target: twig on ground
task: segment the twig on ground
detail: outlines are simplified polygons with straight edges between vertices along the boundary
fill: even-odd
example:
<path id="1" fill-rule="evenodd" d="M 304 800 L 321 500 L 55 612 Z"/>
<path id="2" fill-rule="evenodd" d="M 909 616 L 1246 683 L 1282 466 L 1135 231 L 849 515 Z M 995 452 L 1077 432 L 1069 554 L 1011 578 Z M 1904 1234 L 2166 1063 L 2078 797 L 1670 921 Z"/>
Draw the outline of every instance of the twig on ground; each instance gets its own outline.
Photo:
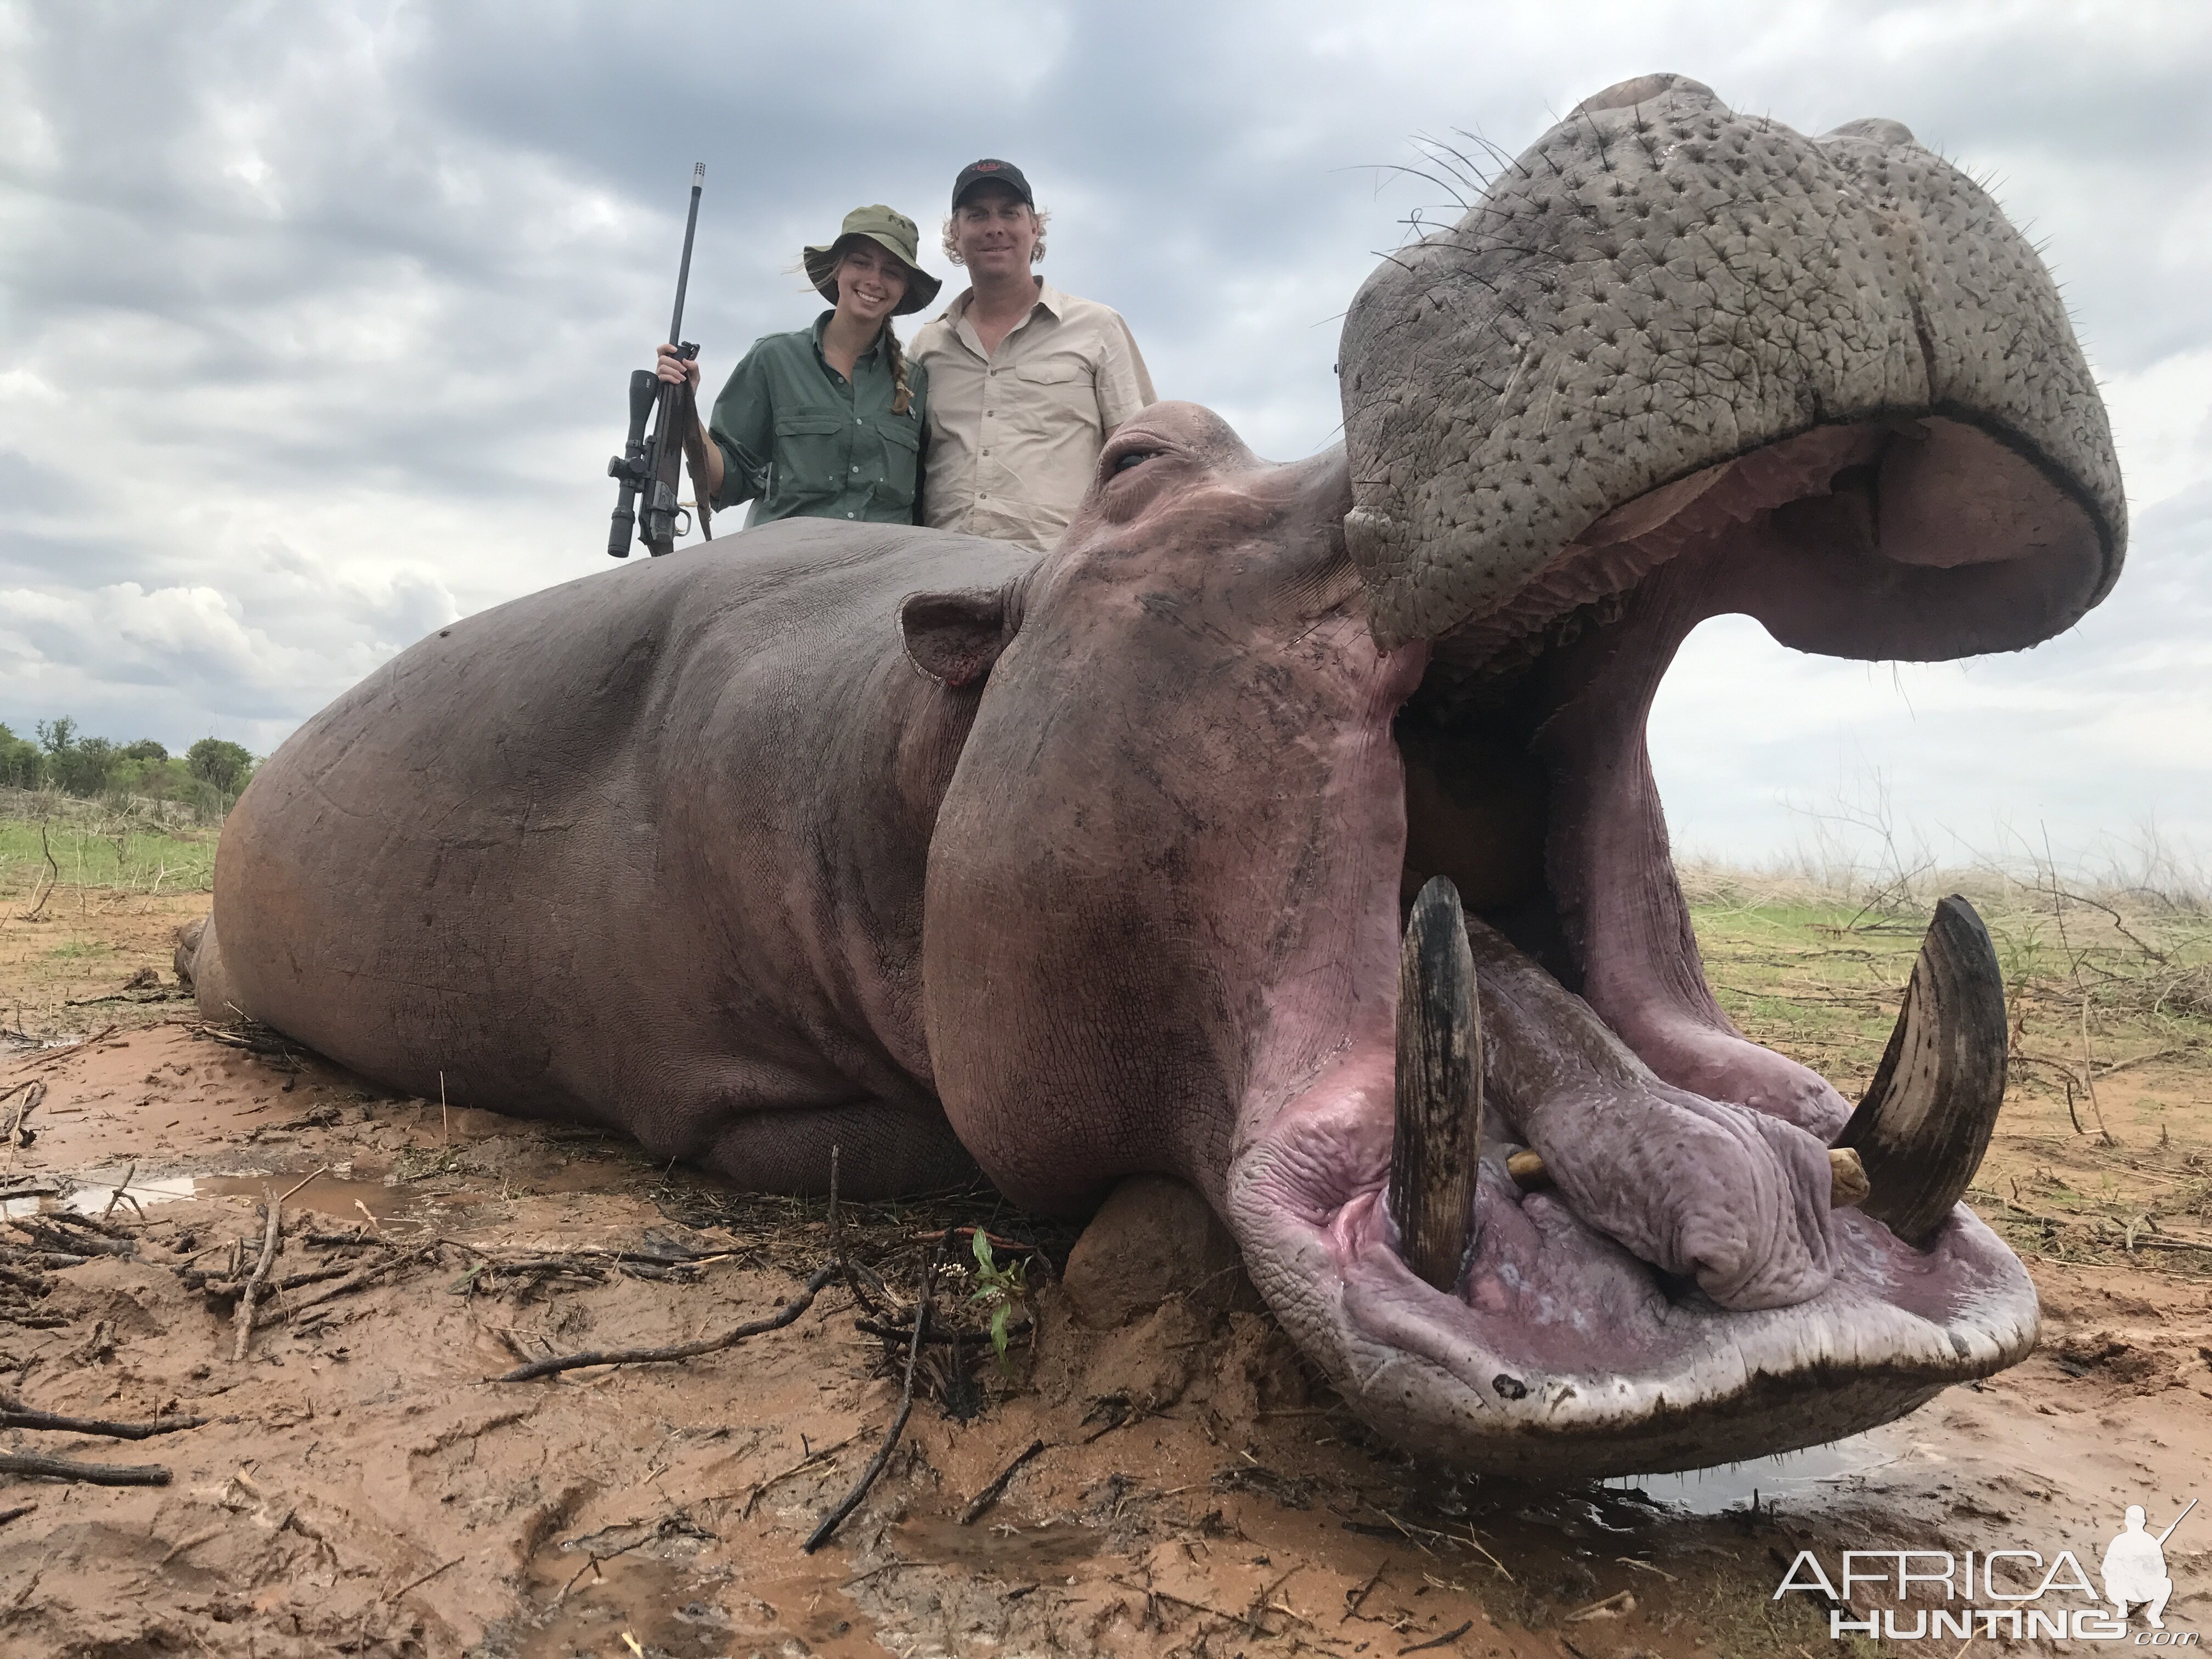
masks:
<path id="1" fill-rule="evenodd" d="M 1439 1648 L 1455 1641 L 1472 1629 L 1473 1620 L 1469 1619 L 1455 1628 L 1436 1638 L 1396 1650 L 1401 1658 L 1404 1656 Z"/>
<path id="2" fill-rule="evenodd" d="M 995 1340 L 989 1331 L 932 1331 L 923 1338 L 924 1346 L 984 1346 L 994 1344 Z M 910 1328 L 875 1320 L 855 1319 L 854 1328 L 865 1334 L 873 1335 L 895 1345 L 903 1345 L 910 1340 Z M 1009 1340 L 1029 1334 L 1032 1327 L 1029 1321 L 1008 1325 L 1006 1334 Z"/>
<path id="3" fill-rule="evenodd" d="M 166 1486 L 171 1482 L 171 1472 L 164 1466 L 85 1463 L 30 1454 L 0 1453 L 0 1474 L 13 1474 L 106 1486 Z"/>
<path id="4" fill-rule="evenodd" d="M 276 1255 L 280 1240 L 281 1201 L 272 1194 L 268 1198 L 264 1238 L 258 1262 L 242 1291 L 234 1319 L 235 1334 L 231 1358 L 234 1364 L 244 1361 L 253 1327 L 254 1310 Z"/>
<path id="5" fill-rule="evenodd" d="M 8 1166 L 12 1171 L 18 1147 L 24 1143 L 24 1126 L 30 1114 L 42 1101 L 46 1092 L 46 1085 L 43 1079 L 33 1079 L 27 1085 L 12 1115 L 7 1133 Z"/>
<path id="6" fill-rule="evenodd" d="M 59 870 L 50 847 L 46 820 L 42 817 L 40 821 L 40 834 L 42 854 L 50 872 L 46 888 L 30 910 L 21 915 L 20 919 L 36 921 L 58 884 Z"/>
<path id="7" fill-rule="evenodd" d="M 1117 1575 L 1109 1575 L 1109 1582 L 1138 1593 L 1176 1604 L 1190 1610 L 1249 1629 L 1253 1621 L 1244 1614 L 1234 1613 L 1215 1606 L 1190 1599 L 1156 1587 L 1138 1584 Z M 1311 1622 L 1279 1606 L 1270 1605 L 1259 1609 L 1255 1614 L 1270 1613 L 1293 1620 L 1312 1629 Z M 1262 1629 L 1260 1633 L 1273 1637 L 1284 1633 Z"/>
<path id="8" fill-rule="evenodd" d="M 0 1429 L 45 1430 L 137 1441 L 202 1425 L 210 1420 L 204 1417 L 165 1417 L 137 1423 L 97 1419 L 82 1419 L 15 1407 L 0 1407 Z"/>
<path id="9" fill-rule="evenodd" d="M 831 1148 L 826 1224 L 831 1253 L 844 1282 L 857 1303 L 872 1316 L 880 1312 L 878 1305 L 859 1278 L 845 1247 L 840 1224 L 839 1204 L 839 1181 L 840 1146 L 834 1143 Z"/>
<path id="10" fill-rule="evenodd" d="M 298 1193 L 319 1176 L 329 1172 L 329 1165 L 325 1165 L 318 1168 L 283 1194 L 276 1201 L 280 1205 L 288 1201 Z"/>
<path id="11" fill-rule="evenodd" d="M 36 1502 L 11 1507 L 0 1512 L 0 1524 L 4 1524 L 34 1511 L 38 1507 Z"/>
<path id="12" fill-rule="evenodd" d="M 802 1545 L 803 1553 L 811 1554 L 828 1541 L 857 1506 L 884 1469 L 911 1414 L 916 1365 L 931 1310 L 934 1279 L 954 1233 L 950 1228 L 942 1234 L 927 1260 L 918 1297 L 914 1328 L 908 1348 L 899 1407 L 876 1453 L 848 1497 L 822 1521 Z"/>
<path id="13" fill-rule="evenodd" d="M 1039 1437 L 1016 1456 L 966 1507 L 958 1518 L 958 1525 L 971 1525 L 990 1510 L 1001 1498 L 1016 1474 L 1028 1462 L 1045 1450 L 1045 1443 Z"/>
<path id="14" fill-rule="evenodd" d="M 758 1500 L 767 1490 L 853 1444 L 858 1436 L 850 1436 L 833 1444 L 815 1448 L 798 1462 L 775 1474 L 756 1483 L 748 1496 L 740 1519 L 750 1519 Z"/>
<path id="15" fill-rule="evenodd" d="M 100 1218 L 103 1223 L 106 1222 L 118 1203 L 123 1199 L 125 1190 L 135 1176 L 137 1163 L 134 1159 L 127 1167 L 123 1176 L 112 1190 L 106 1204 L 103 1208 Z"/>
<path id="16" fill-rule="evenodd" d="M 1340 1623 L 1346 1622 L 1356 1613 L 1388 1571 L 1390 1564 L 1387 1559 L 1357 1590 L 1346 1593 L 1345 1610 L 1340 1618 Z"/>
<path id="17" fill-rule="evenodd" d="M 52 1066 L 105 1040 L 119 1030 L 118 1024 L 112 1024 L 99 1032 L 77 1042 L 64 1044 L 54 1048 L 25 1062 L 25 1069 L 41 1069 Z"/>
<path id="18" fill-rule="evenodd" d="M 465 1557 L 449 1560 L 416 1578 L 392 1593 L 386 1600 L 394 1601 L 461 1563 Z"/>
<path id="19" fill-rule="evenodd" d="M 434 1240 L 405 1252 L 393 1255 L 381 1261 L 357 1269 L 325 1290 L 271 1313 L 258 1322 L 262 1326 L 286 1322 L 314 1308 L 345 1294 L 362 1288 L 387 1273 L 434 1253 L 441 1241 Z"/>
<path id="20" fill-rule="evenodd" d="M 718 1336 L 665 1347 L 592 1351 L 550 1358 L 514 1370 L 489 1380 L 501 1382 L 520 1382 L 584 1367 L 678 1361 L 724 1350 L 747 1338 L 788 1326 L 805 1312 L 823 1288 L 839 1273 L 833 1261 L 816 1271 L 800 1293 L 772 1316 L 737 1327 Z"/>
<path id="21" fill-rule="evenodd" d="M 99 1230 L 88 1227 L 83 1231 L 72 1231 L 60 1220 L 60 1212 L 51 1215 L 25 1215 L 9 1218 L 7 1224 L 47 1249 L 80 1257 L 96 1255 L 127 1257 L 137 1255 L 135 1243 L 105 1237 Z"/>

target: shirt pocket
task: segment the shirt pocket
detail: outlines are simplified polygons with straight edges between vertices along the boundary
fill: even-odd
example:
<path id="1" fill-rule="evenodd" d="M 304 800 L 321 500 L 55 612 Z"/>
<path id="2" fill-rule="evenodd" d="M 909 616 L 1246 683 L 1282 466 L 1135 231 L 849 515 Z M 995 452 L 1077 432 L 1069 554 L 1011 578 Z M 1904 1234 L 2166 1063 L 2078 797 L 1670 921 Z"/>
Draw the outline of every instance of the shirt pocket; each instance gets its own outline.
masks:
<path id="1" fill-rule="evenodd" d="M 780 415 L 775 422 L 775 448 L 771 485 L 772 506 L 835 495 L 845 488 L 854 422 L 830 413 Z"/>
<path id="2" fill-rule="evenodd" d="M 1015 417 L 1032 433 L 1063 429 L 1073 418 L 1095 429 L 1099 426 L 1093 366 L 1082 357 L 1071 354 L 1056 354 L 1019 365 L 1013 370 L 1022 394 Z"/>
<path id="3" fill-rule="evenodd" d="M 878 500 L 887 507 L 911 514 L 917 489 L 921 425 L 910 416 L 883 416 L 876 417 L 873 427 L 882 441 L 884 454 L 883 473 L 876 489 Z"/>

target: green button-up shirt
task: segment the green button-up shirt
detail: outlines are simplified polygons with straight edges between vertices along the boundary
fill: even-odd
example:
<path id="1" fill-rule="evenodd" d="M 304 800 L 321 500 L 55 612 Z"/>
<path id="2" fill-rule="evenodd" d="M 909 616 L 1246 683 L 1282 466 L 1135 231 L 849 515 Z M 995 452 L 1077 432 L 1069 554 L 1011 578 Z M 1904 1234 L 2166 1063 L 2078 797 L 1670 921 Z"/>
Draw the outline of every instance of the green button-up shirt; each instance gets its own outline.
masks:
<path id="1" fill-rule="evenodd" d="M 827 363 L 820 343 L 833 312 L 824 311 L 811 327 L 761 337 L 737 366 L 714 404 L 708 429 L 723 453 L 724 482 L 714 505 L 719 511 L 753 500 L 752 524 L 801 515 L 894 524 L 915 522 L 926 424 L 927 373 L 921 364 L 908 362 L 909 410 L 902 416 L 890 412 L 896 386 L 882 340 L 857 359 L 850 382 Z"/>

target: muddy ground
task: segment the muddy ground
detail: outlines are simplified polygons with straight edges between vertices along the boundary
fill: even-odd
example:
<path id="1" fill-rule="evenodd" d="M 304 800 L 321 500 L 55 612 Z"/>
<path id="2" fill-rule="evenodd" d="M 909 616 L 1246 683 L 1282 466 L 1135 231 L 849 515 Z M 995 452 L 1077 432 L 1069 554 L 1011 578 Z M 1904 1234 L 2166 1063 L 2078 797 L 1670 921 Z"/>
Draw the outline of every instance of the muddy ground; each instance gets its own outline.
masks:
<path id="1" fill-rule="evenodd" d="M 30 1428 L 0 1434 L 9 1451 L 167 1469 L 167 1485 L 116 1488 L 0 1474 L 0 1650 L 10 1654 L 652 1656 L 923 1654 L 1763 1656 L 1838 1652 L 1820 1597 L 1772 1592 L 1797 1552 L 1881 1547 L 2073 1549 L 2091 1567 L 2131 1501 L 2161 1525 L 2193 1495 L 2212 1499 L 2212 1229 L 2203 1224 L 2212 1093 L 2192 1038 L 2163 1058 L 2106 1085 L 2106 1134 L 2075 1133 L 2061 1094 L 2026 1086 L 2002 1126 L 1978 1201 L 2027 1255 L 2045 1300 L 2045 1344 L 2027 1364 L 1876 1432 L 1793 1456 L 1698 1474 L 1540 1492 L 1447 1477 L 1375 1441 L 1304 1371 L 1268 1318 L 1206 1280 L 1107 1331 L 1078 1322 L 1059 1279 L 1073 1234 L 971 1196 L 845 1210 L 847 1250 L 881 1273 L 879 1325 L 909 1317 L 933 1234 L 980 1222 L 1001 1243 L 986 1275 L 961 1237 L 935 1302 L 974 1340 L 926 1346 L 914 1415 L 881 1480 L 826 1547 L 800 1547 L 863 1470 L 898 1405 L 902 1340 L 860 1329 L 853 1290 L 834 1282 L 789 1326 L 690 1360 L 496 1382 L 526 1356 L 709 1336 L 787 1304 L 832 1249 L 823 1206 L 749 1199 L 592 1134 L 394 1097 L 313 1059 L 200 1029 L 173 989 L 168 932 L 207 899 L 62 886 L 34 921 L 13 896 L 0 931 L 0 1128 L 40 1085 L 29 1143 L 0 1146 L 0 1190 L 17 1191 L 0 1248 L 0 1385 L 21 1407 L 88 1419 L 207 1420 L 138 1443 Z M 2167 1544 L 2174 1632 L 2212 1625 L 2212 1522 L 2201 1509 Z M 265 1297 L 244 1359 L 234 1359 L 239 1284 L 258 1261 L 272 1195 L 284 1234 L 270 1279 L 324 1273 Z M 963 1526 L 971 1500 L 1036 1441 L 994 1508 Z M 1884 1651 L 1987 1653 L 2008 1643 L 1897 1642 Z M 1003 1363 L 984 1328 L 1002 1302 L 1012 1331 Z"/>

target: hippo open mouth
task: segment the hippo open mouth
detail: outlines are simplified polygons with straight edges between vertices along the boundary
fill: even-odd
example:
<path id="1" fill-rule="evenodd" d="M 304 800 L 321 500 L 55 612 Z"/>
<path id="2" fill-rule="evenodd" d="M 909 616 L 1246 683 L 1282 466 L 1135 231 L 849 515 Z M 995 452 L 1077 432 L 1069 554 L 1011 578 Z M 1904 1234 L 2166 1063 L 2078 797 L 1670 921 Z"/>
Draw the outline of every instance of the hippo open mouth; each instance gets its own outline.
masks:
<path id="1" fill-rule="evenodd" d="M 1884 1067 L 1857 1116 L 1825 1079 L 1736 1033 L 1709 992 L 1673 866 L 1644 736 L 1653 695 L 1680 641 L 1707 616 L 1747 611 L 1789 641 L 1850 655 L 1940 658 L 2039 638 L 2070 621 L 2106 580 L 2109 546 L 2088 510 L 2043 467 L 1981 428 L 1944 416 L 1824 427 L 1643 496 L 1592 525 L 1504 610 L 1441 639 L 1394 725 L 1407 781 L 1401 904 L 1411 911 L 1395 1052 L 1351 1051 L 1276 1120 L 1231 1178 L 1231 1212 L 1270 1243 L 1248 1253 L 1279 1296 L 1330 1295 L 1342 1380 L 1365 1414 L 1413 1443 L 1454 1443 L 1486 1467 L 1605 1474 L 1680 1468 L 1814 1443 L 1893 1419 L 1946 1386 L 2012 1364 L 2034 1344 L 2036 1297 L 2021 1265 L 1959 1200 L 1979 1164 L 2004 1087 L 2005 1006 L 1988 937 L 1961 900 L 1941 909 Z"/>
<path id="2" fill-rule="evenodd" d="M 2015 1363 L 2035 1342 L 2036 1296 L 2021 1262 L 1963 1205 L 2004 1091 L 2004 998 L 1986 933 L 1962 900 L 1941 907 L 1881 1072 L 1856 1114 L 1822 1078 L 1739 1035 L 1711 996 L 1674 868 L 1644 738 L 1653 696 L 1681 640 L 1707 617 L 1743 612 L 1793 647 L 1853 658 L 1936 659 L 2026 647 L 2069 626 L 2117 578 L 2124 520 L 2101 411 L 2044 275 L 1991 206 L 1890 123 L 1862 123 L 1820 142 L 1735 117 L 1697 84 L 1658 76 L 1599 95 L 1552 132 L 1464 222 L 1377 272 L 1346 323 L 1345 391 L 1356 504 L 1346 527 L 1380 638 L 1429 656 L 1392 726 L 1406 779 L 1400 907 L 1411 910 L 1394 1049 L 1370 1034 L 1340 1050 L 1239 1150 L 1226 1204 L 1263 1291 L 1378 1427 L 1480 1467 L 1560 1474 L 1674 1470 L 1816 1443 L 1895 1418 L 1942 1389 Z M 1742 291 L 1820 285 L 1848 323 L 1780 343 Z M 1839 246 L 1854 213 L 1872 222 L 1864 269 L 1790 244 L 1815 218 Z M 1680 349 L 1620 369 L 1684 289 L 1700 301 L 1670 320 Z M 1641 212 L 1596 211 L 1627 182 Z M 1656 204 L 1666 249 L 1638 240 Z M 1745 192 L 1747 170 L 1785 187 Z"/>

